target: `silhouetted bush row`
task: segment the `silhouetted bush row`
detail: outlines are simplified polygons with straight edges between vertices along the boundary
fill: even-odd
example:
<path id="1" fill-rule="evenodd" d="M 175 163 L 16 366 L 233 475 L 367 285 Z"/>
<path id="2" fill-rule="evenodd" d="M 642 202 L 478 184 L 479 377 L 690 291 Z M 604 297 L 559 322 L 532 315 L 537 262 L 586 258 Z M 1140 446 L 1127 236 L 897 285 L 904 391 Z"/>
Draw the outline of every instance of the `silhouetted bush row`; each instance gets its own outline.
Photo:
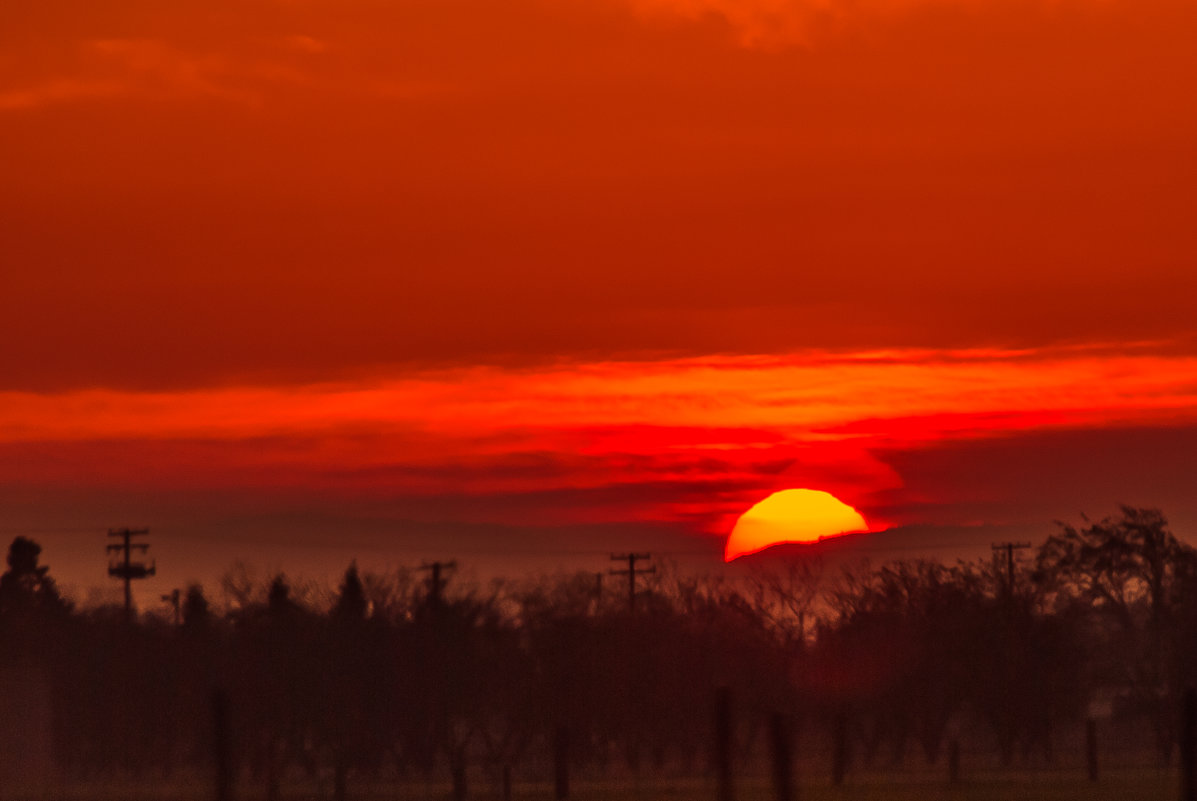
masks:
<path id="1" fill-rule="evenodd" d="M 238 769 L 264 783 L 274 798 L 284 775 L 332 774 L 340 794 L 349 775 L 449 773 L 464 782 L 466 764 L 499 777 L 505 765 L 543 774 L 555 731 L 568 730 L 572 762 L 592 770 L 705 771 L 711 758 L 713 690 L 727 686 L 735 700 L 738 747 L 745 756 L 762 747 L 770 714 L 787 714 L 814 751 L 840 732 L 858 761 L 902 762 L 911 751 L 934 763 L 961 736 L 982 737 L 1003 762 L 1031 754 L 1050 761 L 1059 732 L 1103 712 L 1148 731 L 1161 758 L 1174 749 L 1177 696 L 1197 679 L 1197 556 L 1170 534 L 1159 511 L 1127 508 L 1116 518 L 1060 528 L 1027 564 L 899 562 L 824 578 L 815 559 L 778 559 L 745 583 L 659 574 L 644 584 L 633 611 L 621 591 L 602 596 L 594 574 L 496 585 L 486 592 L 416 581 L 411 574 L 360 576 L 353 565 L 327 604 L 299 603 L 283 575 L 275 577 L 259 598 L 247 582 L 227 581 L 225 606 L 217 608 L 197 585 L 186 590 L 180 623 L 145 614 L 129 621 L 118 607 L 75 611 L 58 593 L 31 540 L 14 540 L 0 585 L 0 674 L 6 678 L 0 716 L 20 716 L 25 740 L 0 743 L 11 755 L 24 748 L 35 763 L 34 717 L 44 722 L 42 739 L 57 770 L 71 777 L 164 775 L 181 768 L 205 771 L 211 760 L 211 705 L 214 688 L 228 693 Z"/>

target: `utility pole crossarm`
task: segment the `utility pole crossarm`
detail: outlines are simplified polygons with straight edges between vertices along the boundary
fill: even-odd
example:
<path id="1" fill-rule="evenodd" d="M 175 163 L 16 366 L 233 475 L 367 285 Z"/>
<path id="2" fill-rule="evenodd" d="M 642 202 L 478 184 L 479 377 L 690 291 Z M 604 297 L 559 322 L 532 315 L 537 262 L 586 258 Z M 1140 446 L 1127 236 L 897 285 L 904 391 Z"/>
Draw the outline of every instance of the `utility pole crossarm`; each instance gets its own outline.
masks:
<path id="1" fill-rule="evenodd" d="M 626 553 L 624 554 L 611 554 L 611 561 L 626 561 L 628 565 L 627 569 L 621 570 L 609 570 L 610 575 L 627 575 L 629 583 L 628 587 L 629 611 L 634 614 L 636 598 L 635 584 L 637 575 L 644 575 L 656 572 L 656 566 L 645 568 L 637 568 L 636 563 L 640 561 L 649 561 L 652 557 L 651 553 Z"/>
<path id="2" fill-rule="evenodd" d="M 120 578 L 124 581 L 124 603 L 126 620 L 132 620 L 131 580 L 136 579 L 143 579 L 156 574 L 156 563 L 133 562 L 132 557 L 134 552 L 145 554 L 148 550 L 150 544 L 133 542 L 132 537 L 149 535 L 149 528 L 135 529 L 109 529 L 108 536 L 120 538 L 120 543 L 111 543 L 106 546 L 106 553 L 116 553 L 124 556 L 115 563 L 109 563 L 108 574 L 113 577 Z"/>

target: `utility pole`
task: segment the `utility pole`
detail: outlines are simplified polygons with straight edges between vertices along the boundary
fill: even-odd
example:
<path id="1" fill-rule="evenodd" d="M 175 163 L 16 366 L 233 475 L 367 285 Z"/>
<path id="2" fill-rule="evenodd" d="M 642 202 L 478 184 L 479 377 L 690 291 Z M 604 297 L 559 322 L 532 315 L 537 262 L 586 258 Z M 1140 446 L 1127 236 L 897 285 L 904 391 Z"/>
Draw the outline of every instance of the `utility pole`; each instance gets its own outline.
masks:
<path id="1" fill-rule="evenodd" d="M 1008 598 L 1013 598 L 1014 578 L 1014 551 L 1032 548 L 1032 544 L 1028 542 L 1007 542 L 995 544 L 991 546 L 996 556 L 1000 557 L 1000 552 L 1005 551 L 1006 571 L 1006 593 Z"/>
<path id="2" fill-rule="evenodd" d="M 442 592 L 447 580 L 442 577 L 443 570 L 455 570 L 457 566 L 456 561 L 443 562 L 437 561 L 422 564 L 420 570 L 430 572 L 429 583 L 429 603 L 432 608 L 439 609 L 441 602 Z"/>
<path id="3" fill-rule="evenodd" d="M 110 576 L 121 578 L 124 582 L 124 603 L 126 620 L 132 620 L 131 580 L 136 579 L 143 579 L 156 574 L 156 563 L 132 562 L 132 555 L 135 550 L 143 555 L 148 551 L 149 544 L 132 542 L 133 537 L 148 535 L 149 529 L 125 529 L 110 529 L 107 536 L 120 538 L 120 542 L 107 544 L 106 551 L 110 554 L 120 554 L 117 561 L 109 563 L 108 572 Z"/>
<path id="4" fill-rule="evenodd" d="M 652 558 L 651 553 L 627 553 L 623 554 L 611 554 L 611 561 L 626 561 L 628 566 L 626 570 L 609 570 L 610 575 L 628 575 L 628 596 L 629 612 L 634 614 L 636 602 L 635 584 L 637 575 L 643 575 L 657 572 L 655 566 L 648 568 L 636 568 L 637 561 L 646 561 Z"/>

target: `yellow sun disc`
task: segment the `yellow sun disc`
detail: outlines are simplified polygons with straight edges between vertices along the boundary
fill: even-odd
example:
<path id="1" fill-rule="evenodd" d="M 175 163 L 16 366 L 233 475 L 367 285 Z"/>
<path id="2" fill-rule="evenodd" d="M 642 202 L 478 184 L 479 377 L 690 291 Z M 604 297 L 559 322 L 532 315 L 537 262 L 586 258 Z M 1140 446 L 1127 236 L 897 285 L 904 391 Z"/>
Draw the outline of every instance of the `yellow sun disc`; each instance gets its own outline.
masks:
<path id="1" fill-rule="evenodd" d="M 752 554 L 779 543 L 810 543 L 844 534 L 868 531 L 867 523 L 861 514 L 829 493 L 810 489 L 787 489 L 775 493 L 753 506 L 741 515 L 727 540 L 725 551 L 725 561 L 731 561 L 741 556 Z"/>

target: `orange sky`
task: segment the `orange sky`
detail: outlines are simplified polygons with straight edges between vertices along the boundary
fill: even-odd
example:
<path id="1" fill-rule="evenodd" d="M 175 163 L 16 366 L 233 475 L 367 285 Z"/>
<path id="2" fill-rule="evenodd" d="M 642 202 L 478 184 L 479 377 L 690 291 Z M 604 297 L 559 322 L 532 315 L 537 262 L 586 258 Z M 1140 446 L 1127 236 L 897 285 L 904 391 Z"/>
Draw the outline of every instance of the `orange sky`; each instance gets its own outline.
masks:
<path id="1" fill-rule="evenodd" d="M 1186 0 L 621 0 L 177 0 L 14 0 L 0 9 L 0 534 L 44 530 L 48 562 L 84 566 L 92 545 L 55 533 L 145 521 L 205 565 L 240 556 L 285 562 L 291 535 L 335 561 L 366 547 L 398 563 L 417 551 L 392 532 L 421 525 L 438 553 L 517 540 L 547 554 L 574 541 L 597 551 L 661 531 L 710 532 L 769 489 L 797 482 L 843 493 L 868 515 L 899 526 L 1040 526 L 1084 509 L 1103 515 L 1118 501 L 1159 503 L 1179 523 L 1197 518 L 1184 487 L 1197 477 L 1178 455 L 1193 441 L 1197 272 L 1197 7 Z"/>

